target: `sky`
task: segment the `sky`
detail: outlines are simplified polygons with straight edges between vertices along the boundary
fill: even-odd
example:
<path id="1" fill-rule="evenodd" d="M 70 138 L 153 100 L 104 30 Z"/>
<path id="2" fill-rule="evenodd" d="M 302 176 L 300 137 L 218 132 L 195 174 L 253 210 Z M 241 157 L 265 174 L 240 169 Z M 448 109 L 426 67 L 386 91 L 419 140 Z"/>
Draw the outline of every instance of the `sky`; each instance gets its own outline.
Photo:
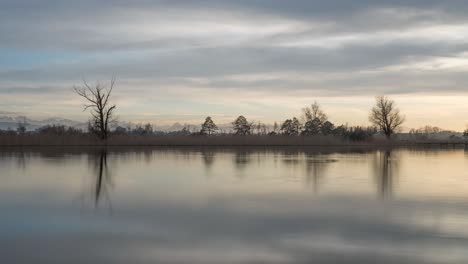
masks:
<path id="1" fill-rule="evenodd" d="M 91 83 L 98 81 L 106 84 L 114 75 L 117 80 L 112 100 L 117 106 L 116 113 L 121 121 L 148 122 L 157 124 L 186 123 L 201 123 L 208 114 L 218 123 L 228 123 L 241 114 L 249 119 L 271 123 L 300 115 L 302 108 L 317 100 L 334 124 L 369 125 L 368 116 L 376 95 L 386 95 L 394 99 L 407 121 L 404 126 L 408 128 L 429 125 L 455 130 L 465 130 L 468 120 L 468 1 L 411 0 L 390 0 L 211 0 L 199 1 L 155 0 L 72 1 L 56 0 L 0 0 L 0 112 L 20 113 L 33 118 L 60 117 L 85 121 L 89 115 L 81 110 L 83 101 L 73 93 L 72 86 L 81 84 L 84 78 Z"/>

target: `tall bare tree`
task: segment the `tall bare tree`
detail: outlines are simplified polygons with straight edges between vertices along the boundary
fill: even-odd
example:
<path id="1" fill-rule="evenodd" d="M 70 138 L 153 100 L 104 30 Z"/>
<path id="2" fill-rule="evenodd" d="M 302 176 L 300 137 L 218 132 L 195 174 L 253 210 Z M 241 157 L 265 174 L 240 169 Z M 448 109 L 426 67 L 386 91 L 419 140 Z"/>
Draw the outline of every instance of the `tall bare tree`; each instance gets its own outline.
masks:
<path id="1" fill-rule="evenodd" d="M 303 113 L 304 122 L 313 121 L 311 120 L 317 119 L 320 121 L 320 125 L 324 123 L 328 120 L 328 118 L 324 111 L 321 108 L 319 104 L 315 101 L 310 107 L 306 107 L 302 109 Z"/>
<path id="2" fill-rule="evenodd" d="M 392 134 L 394 134 L 396 129 L 402 125 L 405 120 L 405 116 L 401 115 L 399 109 L 396 108 L 394 101 L 385 96 L 376 96 L 376 105 L 372 109 L 370 114 L 369 119 L 372 124 L 376 126 L 385 134 L 387 138 L 390 138 Z"/>
<path id="3" fill-rule="evenodd" d="M 105 140 L 108 138 L 110 129 L 109 124 L 114 121 L 115 121 L 113 113 L 117 105 L 111 105 L 109 101 L 110 96 L 112 92 L 115 82 L 115 77 L 113 77 L 110 82 L 110 86 L 104 85 L 98 82 L 93 86 L 89 85 L 84 79 L 83 81 L 83 85 L 73 87 L 74 91 L 80 96 L 86 100 L 83 111 L 90 109 L 92 117 L 89 123 L 89 129 L 97 134 L 100 139 Z"/>

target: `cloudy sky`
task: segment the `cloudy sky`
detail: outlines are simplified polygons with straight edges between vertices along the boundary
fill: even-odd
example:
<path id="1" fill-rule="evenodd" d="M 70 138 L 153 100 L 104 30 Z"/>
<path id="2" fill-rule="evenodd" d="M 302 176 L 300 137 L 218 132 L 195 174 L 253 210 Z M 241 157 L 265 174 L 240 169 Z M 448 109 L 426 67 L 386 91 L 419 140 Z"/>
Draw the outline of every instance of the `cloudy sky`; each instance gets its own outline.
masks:
<path id="1" fill-rule="evenodd" d="M 468 121 L 468 3 L 464 1 L 415 0 L 411 1 L 395 0 L 302 0 L 292 1 L 276 0 L 130 1 L 0 0 L 0 112 L 22 113 L 34 118 L 61 117 L 86 121 L 87 115 L 80 110 L 82 102 L 72 91 L 72 86 L 80 83 L 83 77 L 90 82 L 98 80 L 105 82 L 113 75 L 117 76 L 114 98 L 121 121 L 146 121 L 162 124 L 177 122 L 200 123 L 207 114 L 220 123 L 231 121 L 235 116 L 242 114 L 251 119 L 273 122 L 300 115 L 300 109 L 316 100 L 322 105 L 334 123 L 367 124 L 369 110 L 376 95 L 386 94 L 393 98 L 407 118 L 406 127 L 417 127 L 428 124 L 463 131 Z"/>

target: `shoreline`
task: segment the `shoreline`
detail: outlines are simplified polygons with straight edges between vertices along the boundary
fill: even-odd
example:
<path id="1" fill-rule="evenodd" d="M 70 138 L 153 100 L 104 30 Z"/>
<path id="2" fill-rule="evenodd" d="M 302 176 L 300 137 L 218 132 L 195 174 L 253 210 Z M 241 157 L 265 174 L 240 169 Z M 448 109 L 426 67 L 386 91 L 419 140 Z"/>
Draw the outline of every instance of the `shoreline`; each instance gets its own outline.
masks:
<path id="1" fill-rule="evenodd" d="M 264 136 L 260 135 L 242 136 L 227 135 L 209 136 L 125 136 L 117 135 L 103 141 L 88 135 L 78 135 L 74 136 L 66 135 L 59 136 L 53 135 L 14 135 L 10 136 L 0 136 L 0 148 L 17 147 L 68 147 L 72 148 L 79 147 L 89 148 L 98 147 L 195 147 L 228 147 L 244 147 L 289 148 L 293 147 L 300 148 L 338 148 L 361 147 L 365 148 L 394 147 L 445 147 L 449 146 L 464 147 L 468 147 L 468 141 L 460 140 L 403 139 L 396 138 L 391 140 L 380 138 L 364 141 L 351 141 L 332 136 Z"/>

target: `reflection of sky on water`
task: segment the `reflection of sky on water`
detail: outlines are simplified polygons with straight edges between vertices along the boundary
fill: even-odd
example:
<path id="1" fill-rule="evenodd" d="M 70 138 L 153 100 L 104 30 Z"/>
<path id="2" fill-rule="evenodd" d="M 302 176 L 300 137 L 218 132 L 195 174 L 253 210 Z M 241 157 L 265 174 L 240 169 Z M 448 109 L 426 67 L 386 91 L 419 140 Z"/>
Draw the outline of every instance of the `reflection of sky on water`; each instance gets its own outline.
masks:
<path id="1" fill-rule="evenodd" d="M 0 255 L 3 263 L 307 263 L 466 263 L 468 259 L 468 189 L 467 158 L 462 150 L 418 151 L 410 150 L 328 153 L 288 151 L 181 150 L 147 151 L 135 152 L 106 152 L 48 153 L 35 152 L 0 153 L 0 163 L 2 167 L 0 191 Z"/>

